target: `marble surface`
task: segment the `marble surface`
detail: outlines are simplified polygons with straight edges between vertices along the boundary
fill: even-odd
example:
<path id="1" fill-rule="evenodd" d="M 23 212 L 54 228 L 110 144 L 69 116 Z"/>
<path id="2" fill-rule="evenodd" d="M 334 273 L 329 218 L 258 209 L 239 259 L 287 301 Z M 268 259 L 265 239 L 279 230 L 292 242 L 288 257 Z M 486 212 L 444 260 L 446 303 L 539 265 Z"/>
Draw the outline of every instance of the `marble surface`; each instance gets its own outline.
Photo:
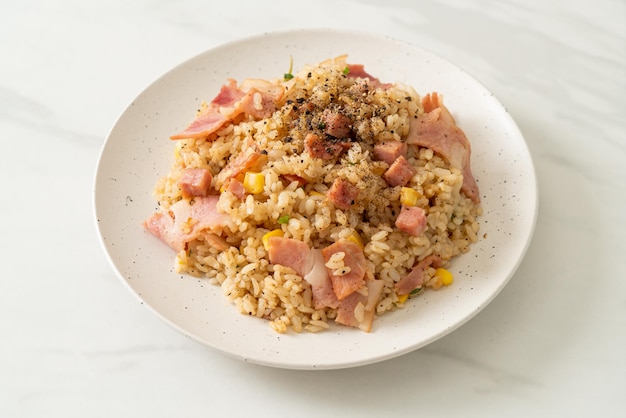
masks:
<path id="1" fill-rule="evenodd" d="M 30 1 L 0 3 L 0 160 L 3 215 L 0 220 L 0 258 L 3 269 L 0 282 L 0 417 L 270 416 L 308 416 L 551 417 L 624 416 L 626 406 L 626 245 L 621 238 L 626 230 L 626 116 L 626 4 L 623 0 L 573 1 L 408 1 L 185 1 Z M 174 331 L 138 302 L 119 281 L 100 247 L 92 215 L 92 185 L 98 156 L 106 135 L 122 111 L 143 88 L 176 64 L 207 49 L 235 39 L 264 32 L 305 27 L 327 27 L 365 30 L 409 41 L 446 57 L 482 81 L 504 103 L 524 134 L 533 157 L 539 183 L 540 208 L 535 235 L 524 261 L 507 287 L 486 309 L 457 331 L 428 346 L 398 358 L 360 368 L 319 372 L 281 370 L 247 364 L 218 354 Z"/>

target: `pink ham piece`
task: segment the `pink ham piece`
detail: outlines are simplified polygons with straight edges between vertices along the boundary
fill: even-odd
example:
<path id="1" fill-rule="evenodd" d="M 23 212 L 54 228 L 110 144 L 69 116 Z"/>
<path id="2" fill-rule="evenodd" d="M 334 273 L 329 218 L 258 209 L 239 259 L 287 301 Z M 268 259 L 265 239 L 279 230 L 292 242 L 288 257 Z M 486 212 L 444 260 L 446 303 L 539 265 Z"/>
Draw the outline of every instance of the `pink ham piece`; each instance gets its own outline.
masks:
<path id="1" fill-rule="evenodd" d="M 391 165 L 383 175 L 383 177 L 389 185 L 394 186 L 405 186 L 411 179 L 416 172 L 416 170 L 409 162 L 404 156 L 400 155 Z"/>
<path id="2" fill-rule="evenodd" d="M 333 284 L 329 277 L 323 256 L 321 250 L 315 249 L 310 249 L 304 242 L 289 238 L 281 237 L 271 237 L 268 241 L 268 255 L 271 263 L 285 266 L 291 268 L 298 274 L 304 278 L 311 286 L 313 302 L 315 309 L 321 309 L 325 307 L 336 308 L 339 306 L 339 301 L 334 293 Z"/>
<path id="3" fill-rule="evenodd" d="M 219 186 L 225 184 L 228 179 L 233 178 L 257 165 L 257 164 L 263 155 L 259 147 L 252 138 L 248 138 L 243 145 L 243 149 L 239 155 L 230 161 L 228 163 L 220 172 L 216 177 L 216 182 Z"/>
<path id="4" fill-rule="evenodd" d="M 335 253 L 342 252 L 345 254 L 343 260 L 344 266 L 349 267 L 350 271 L 342 275 L 337 275 L 335 270 L 327 268 L 329 277 L 332 282 L 334 293 L 340 301 L 344 299 L 359 289 L 364 285 L 364 278 L 367 266 L 365 257 L 362 249 L 356 243 L 343 239 L 321 250 L 326 264 Z"/>
<path id="5" fill-rule="evenodd" d="M 359 192 L 358 188 L 347 180 L 342 178 L 336 178 L 327 193 L 328 198 L 333 202 L 336 207 L 346 210 L 349 209 L 352 204 L 354 204 Z"/>
<path id="6" fill-rule="evenodd" d="M 422 101 L 426 113 L 416 119 L 411 120 L 406 143 L 428 148 L 444 157 L 452 167 L 460 170 L 463 175 L 463 182 L 460 190 L 474 202 L 478 203 L 480 199 L 479 189 L 471 171 L 470 164 L 471 149 L 469 141 L 462 130 L 456 124 L 454 119 L 448 110 L 443 104 L 443 98 L 435 92 L 425 96 Z"/>
<path id="7" fill-rule="evenodd" d="M 283 174 L 282 176 L 289 184 L 293 182 L 297 182 L 298 183 L 298 187 L 302 187 L 306 185 L 308 182 L 306 179 L 295 174 L 287 173 L 288 174 Z"/>
<path id="8" fill-rule="evenodd" d="M 422 234 L 426 227 L 427 222 L 425 210 L 419 207 L 411 207 L 402 205 L 400 213 L 395 222 L 395 226 L 401 231 L 413 236 L 418 236 Z"/>
<path id="9" fill-rule="evenodd" d="M 268 239 L 268 253 L 269 259 L 272 264 L 278 264 L 293 269 L 299 275 L 303 277 L 311 271 L 313 261 L 311 251 L 307 244 L 299 240 L 283 237 L 275 236 Z"/>
<path id="10" fill-rule="evenodd" d="M 184 169 L 178 182 L 178 186 L 180 187 L 184 198 L 199 197 L 204 197 L 208 195 L 211 186 L 212 178 L 213 178 L 211 172 L 205 168 L 187 168 Z"/>
<path id="11" fill-rule="evenodd" d="M 185 130 L 170 137 L 171 139 L 202 138 L 207 138 L 230 123 L 234 122 L 240 115 L 249 116 L 257 120 L 270 116 L 278 107 L 278 105 L 284 94 L 284 90 L 282 86 L 274 84 L 266 80 L 246 79 L 238 87 L 235 80 L 229 78 L 229 83 L 221 87 L 219 94 L 210 102 L 206 108 L 199 112 L 195 119 Z"/>
<path id="12" fill-rule="evenodd" d="M 337 141 L 333 141 L 321 138 L 320 136 L 314 133 L 309 133 L 305 138 L 305 150 L 314 158 L 318 158 L 324 160 L 330 160 L 339 156 L 345 149 L 344 143 Z M 346 143 L 349 147 L 349 143 Z"/>
<path id="13" fill-rule="evenodd" d="M 241 200 L 244 200 L 246 196 L 246 191 L 244 186 L 242 182 L 235 178 L 231 178 L 227 180 L 225 189 L 230 192 L 234 195 Z"/>
<path id="14" fill-rule="evenodd" d="M 326 134 L 338 139 L 349 138 L 352 127 L 352 122 L 349 117 L 335 110 L 325 108 L 321 115 L 321 121 L 323 124 L 323 132 Z"/>
<path id="15" fill-rule="evenodd" d="M 277 104 L 283 96 L 285 91 L 283 86 L 274 84 L 262 79 L 245 79 L 240 86 L 240 90 L 246 92 L 240 105 L 240 110 L 246 115 L 251 116 L 256 119 L 261 119 L 269 117 L 278 108 Z"/>
<path id="16" fill-rule="evenodd" d="M 407 144 L 403 142 L 394 140 L 374 145 L 373 154 L 374 159 L 385 162 L 391 165 L 398 157 L 403 156 L 406 160 L 407 152 Z"/>
<path id="17" fill-rule="evenodd" d="M 235 106 L 238 101 L 242 99 L 245 94 L 238 88 L 235 80 L 229 78 L 229 84 L 222 86 L 219 93 L 206 108 L 199 112 L 194 121 L 183 131 L 170 137 L 171 139 L 200 138 L 205 138 L 217 131 L 230 122 L 233 117 L 240 113 Z"/>
<path id="18" fill-rule="evenodd" d="M 144 228 L 175 250 L 180 251 L 185 249 L 187 243 L 199 237 L 206 231 L 219 235 L 230 221 L 230 217 L 217 209 L 218 196 L 212 195 L 205 197 L 200 197 L 189 200 L 183 199 L 173 204 L 168 212 L 157 212 L 143 222 Z"/>
<path id="19" fill-rule="evenodd" d="M 339 301 L 334 292 L 332 282 L 330 279 L 321 250 L 317 249 L 311 250 L 312 260 L 312 268 L 303 278 L 311 285 L 314 308 L 317 309 L 322 309 L 326 307 L 336 309 L 339 305 Z"/>
<path id="20" fill-rule="evenodd" d="M 360 64 L 347 64 L 348 72 L 348 78 L 356 78 L 367 79 L 370 85 L 375 88 L 380 88 L 387 89 L 393 85 L 388 83 L 383 83 L 377 78 L 371 75 L 364 70 L 364 65 Z"/>
<path id="21" fill-rule="evenodd" d="M 394 286 L 396 293 L 400 296 L 408 294 L 412 291 L 422 286 L 423 285 L 425 270 L 432 265 L 433 267 L 437 268 L 441 266 L 441 258 L 437 255 L 431 254 L 415 265 L 409 273 L 398 281 Z"/>
<path id="22" fill-rule="evenodd" d="M 384 288 L 384 282 L 381 280 L 368 280 L 366 284 L 367 292 L 367 296 L 357 292 L 351 294 L 340 302 L 335 321 L 341 324 L 354 327 L 357 327 L 366 332 L 370 332 L 376 311 L 376 306 Z M 357 308 L 360 302 L 361 306 L 362 312 L 357 314 Z"/>

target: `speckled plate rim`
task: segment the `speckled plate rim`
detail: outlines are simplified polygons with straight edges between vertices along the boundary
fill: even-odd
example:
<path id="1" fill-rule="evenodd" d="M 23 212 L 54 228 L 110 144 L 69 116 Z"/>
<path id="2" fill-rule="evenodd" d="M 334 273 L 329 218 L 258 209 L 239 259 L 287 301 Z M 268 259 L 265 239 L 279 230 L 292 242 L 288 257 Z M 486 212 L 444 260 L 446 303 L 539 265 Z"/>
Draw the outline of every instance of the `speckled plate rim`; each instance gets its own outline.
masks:
<path id="1" fill-rule="evenodd" d="M 374 34 L 330 29 L 306 29 L 265 34 L 235 41 L 204 52 L 176 66 L 147 87 L 123 112 L 111 130 L 101 150 L 94 178 L 93 197 L 95 223 L 103 249 L 114 270 L 126 287 L 163 320 L 182 333 L 226 355 L 261 365 L 292 369 L 337 369 L 374 363 L 418 349 L 448 334 L 468 321 L 492 301 L 510 280 L 525 255 L 534 231 L 538 209 L 536 176 L 528 148 L 520 131 L 504 107 L 481 83 L 452 63 L 431 52 L 409 43 Z M 371 333 L 334 325 L 322 334 L 277 334 L 262 320 L 241 315 L 223 296 L 220 289 L 203 280 L 174 273 L 174 253 L 142 229 L 141 222 L 156 209 L 152 193 L 156 180 L 165 175 L 173 161 L 173 146 L 168 135 L 186 126 L 201 101 L 212 99 L 227 78 L 270 78 L 282 76 L 292 56 L 295 68 L 347 53 L 349 63 L 363 63 L 367 71 L 386 82 L 402 82 L 413 86 L 421 95 L 434 90 L 444 95 L 446 104 L 472 143 L 472 169 L 480 187 L 484 215 L 480 218 L 482 239 L 469 252 L 455 259 L 451 267 L 456 279 L 452 285 L 441 290 L 428 292 L 407 302 L 405 308 L 377 318 Z"/>

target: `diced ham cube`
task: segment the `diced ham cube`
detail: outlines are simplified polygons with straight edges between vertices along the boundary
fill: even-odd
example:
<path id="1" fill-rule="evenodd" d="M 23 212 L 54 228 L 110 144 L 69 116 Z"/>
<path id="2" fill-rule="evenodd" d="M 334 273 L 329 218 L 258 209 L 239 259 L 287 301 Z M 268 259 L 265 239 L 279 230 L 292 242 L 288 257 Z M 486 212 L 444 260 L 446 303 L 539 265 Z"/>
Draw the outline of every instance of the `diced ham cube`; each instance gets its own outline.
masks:
<path id="1" fill-rule="evenodd" d="M 350 135 L 352 122 L 349 117 L 335 110 L 327 108 L 321 113 L 321 121 L 323 124 L 323 132 L 326 134 L 339 139 L 348 138 Z"/>
<path id="2" fill-rule="evenodd" d="M 344 210 L 349 209 L 352 204 L 354 204 L 359 192 L 358 188 L 347 180 L 342 178 L 336 178 L 327 194 L 328 198 L 339 208 Z"/>
<path id="3" fill-rule="evenodd" d="M 441 266 L 441 258 L 437 255 L 431 254 L 415 265 L 409 273 L 398 281 L 394 286 L 396 293 L 400 296 L 408 294 L 423 285 L 425 269 L 431 266 L 431 265 L 436 268 Z"/>
<path id="4" fill-rule="evenodd" d="M 405 186 L 411 179 L 416 172 L 416 170 L 409 162 L 405 157 L 401 155 L 393 162 L 389 168 L 383 175 L 384 179 L 392 186 Z"/>
<path id="5" fill-rule="evenodd" d="M 178 186 L 180 187 L 184 198 L 198 197 L 202 196 L 203 197 L 208 195 L 212 180 L 212 174 L 207 168 L 187 168 L 184 169 L 178 182 Z"/>
<path id="6" fill-rule="evenodd" d="M 297 182 L 299 187 L 305 186 L 308 183 L 307 180 L 295 174 L 287 173 L 288 174 L 283 174 L 284 179 L 291 183 L 295 181 Z"/>
<path id="7" fill-rule="evenodd" d="M 241 200 L 244 200 L 246 196 L 246 191 L 244 186 L 242 182 L 235 178 L 231 178 L 227 180 L 225 189 L 230 192 L 234 195 Z"/>
<path id="8" fill-rule="evenodd" d="M 378 160 L 383 161 L 391 165 L 399 156 L 404 156 L 406 159 L 407 151 L 407 144 L 403 142 L 399 141 L 389 141 L 375 145 L 373 151 L 373 155 L 374 159 Z"/>
<path id="9" fill-rule="evenodd" d="M 426 212 L 421 207 L 411 207 L 403 205 L 399 214 L 395 222 L 396 227 L 400 230 L 412 236 L 418 236 L 422 234 L 426 227 L 427 220 L 426 217 Z"/>
<path id="10" fill-rule="evenodd" d="M 318 135 L 310 132 L 305 138 L 305 150 L 314 158 L 318 158 L 324 160 L 329 160 L 338 157 L 345 149 L 341 142 L 326 140 L 322 138 Z"/>

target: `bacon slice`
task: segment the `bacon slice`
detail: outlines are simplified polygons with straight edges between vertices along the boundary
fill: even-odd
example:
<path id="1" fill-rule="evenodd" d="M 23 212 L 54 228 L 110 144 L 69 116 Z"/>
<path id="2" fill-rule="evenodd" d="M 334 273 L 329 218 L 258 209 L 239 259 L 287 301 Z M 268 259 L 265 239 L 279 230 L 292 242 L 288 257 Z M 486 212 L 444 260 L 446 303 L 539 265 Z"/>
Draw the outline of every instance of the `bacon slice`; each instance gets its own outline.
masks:
<path id="1" fill-rule="evenodd" d="M 396 227 L 400 230 L 412 236 L 418 236 L 422 234 L 426 227 L 427 220 L 426 217 L 426 212 L 421 207 L 411 207 L 402 205 L 400 213 L 395 222 Z"/>
<path id="2" fill-rule="evenodd" d="M 347 64 L 349 78 L 356 78 L 367 79 L 370 85 L 375 88 L 380 88 L 387 89 L 393 85 L 388 83 L 383 83 L 377 78 L 371 75 L 364 70 L 364 64 Z"/>
<path id="3" fill-rule="evenodd" d="M 229 78 L 229 84 L 222 86 L 218 95 L 212 100 L 210 104 L 197 115 L 195 120 L 184 130 L 177 134 L 170 136 L 171 139 L 200 138 L 206 138 L 211 134 L 219 130 L 228 123 L 238 112 L 235 105 L 245 94 L 238 88 L 235 80 Z"/>
<path id="4" fill-rule="evenodd" d="M 206 231 L 219 235 L 230 220 L 230 217 L 217 209 L 218 196 L 212 195 L 205 197 L 200 197 L 190 200 L 184 199 L 172 205 L 168 212 L 157 212 L 143 222 L 144 228 L 175 250 L 180 251 L 184 249 L 187 243 L 197 238 Z"/>
<path id="5" fill-rule="evenodd" d="M 335 321 L 341 324 L 359 328 L 366 332 L 370 332 L 374 317 L 375 317 L 376 306 L 384 288 L 384 282 L 381 280 L 368 280 L 366 284 L 367 292 L 367 296 L 356 291 L 347 297 L 340 302 Z M 357 316 L 357 309 L 362 310 Z M 358 308 L 359 303 L 363 306 Z"/>
<path id="6" fill-rule="evenodd" d="M 423 285 L 425 269 L 432 265 L 436 268 L 441 266 L 441 258 L 437 255 L 431 254 L 415 265 L 409 273 L 398 281 L 394 286 L 396 293 L 400 296 L 408 294 L 412 291 Z"/>
<path id="7" fill-rule="evenodd" d="M 350 271 L 345 274 L 337 275 L 335 270 L 328 268 L 328 274 L 332 282 L 334 293 L 340 301 L 361 288 L 364 284 L 364 278 L 366 271 L 366 260 L 362 249 L 356 243 L 343 239 L 321 250 L 326 264 L 335 253 L 342 252 L 345 254 L 343 260 L 344 266 L 349 267 Z"/>
<path id="8" fill-rule="evenodd" d="M 307 244 L 302 241 L 290 238 L 275 236 L 268 239 L 268 255 L 271 263 L 285 266 L 293 269 L 299 275 L 303 277 L 311 271 L 313 261 L 311 251 Z"/>
<path id="9" fill-rule="evenodd" d="M 240 105 L 240 111 L 257 119 L 263 119 L 269 117 L 278 107 L 277 103 L 281 100 L 285 92 L 284 87 L 272 83 L 266 80 L 258 79 L 246 79 L 240 84 L 240 89 L 246 92 Z"/>
<path id="10" fill-rule="evenodd" d="M 242 114 L 250 116 L 258 120 L 269 116 L 278 108 L 278 104 L 284 95 L 283 87 L 265 80 L 253 79 L 245 79 L 239 87 L 234 79 L 228 79 L 229 83 L 222 86 L 218 95 L 210 102 L 206 108 L 199 112 L 195 119 L 185 130 L 170 137 L 171 139 L 206 138 L 232 122 Z"/>
<path id="11" fill-rule="evenodd" d="M 336 308 L 339 306 L 339 301 L 333 289 L 333 285 L 328 273 L 321 250 L 317 249 L 311 250 L 312 258 L 312 269 L 303 277 L 311 286 L 314 305 L 315 309 L 321 309 L 325 307 Z"/>
<path id="12" fill-rule="evenodd" d="M 452 167 L 460 170 L 463 175 L 463 182 L 461 189 L 466 196 L 476 203 L 480 201 L 479 189 L 471 171 L 470 164 L 471 149 L 469 141 L 462 130 L 456 124 L 454 119 L 448 110 L 443 104 L 443 98 L 435 92 L 425 96 L 422 101 L 426 113 L 416 119 L 411 120 L 406 143 L 428 148 L 444 157 Z"/>
<path id="13" fill-rule="evenodd" d="M 199 197 L 203 197 L 208 195 L 213 177 L 210 171 L 205 168 L 187 168 L 184 169 L 178 182 L 178 186 L 180 187 L 184 198 Z"/>
<path id="14" fill-rule="evenodd" d="M 225 184 L 226 181 L 248 170 L 257 164 L 262 156 L 260 148 L 252 138 L 248 138 L 243 146 L 242 152 L 225 166 L 216 177 L 216 181 L 218 185 Z"/>

